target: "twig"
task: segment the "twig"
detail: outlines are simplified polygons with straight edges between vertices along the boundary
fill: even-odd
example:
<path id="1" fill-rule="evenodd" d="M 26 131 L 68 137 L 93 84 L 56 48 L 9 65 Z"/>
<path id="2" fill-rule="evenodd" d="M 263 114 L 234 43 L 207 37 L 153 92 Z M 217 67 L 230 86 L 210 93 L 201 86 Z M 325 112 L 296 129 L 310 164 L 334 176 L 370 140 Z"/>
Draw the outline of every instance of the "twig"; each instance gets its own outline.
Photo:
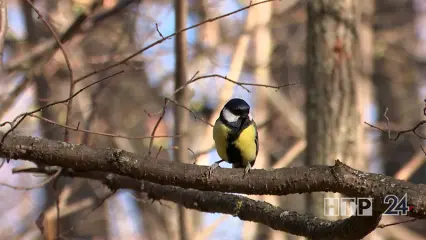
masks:
<path id="1" fill-rule="evenodd" d="M 422 139 L 426 139 L 426 137 L 424 137 L 420 135 L 416 132 L 417 129 L 423 125 L 426 124 L 426 120 L 421 120 L 423 121 L 418 122 L 415 126 L 409 129 L 400 131 L 397 134 L 395 138 L 389 138 L 389 140 L 395 141 L 399 139 L 400 136 L 406 133 L 412 132 L 418 137 Z M 366 122 L 363 122 L 367 125 L 371 127 L 381 131 L 385 133 L 389 133 L 388 132 L 387 130 L 384 130 L 378 127 L 373 125 Z"/>
<path id="2" fill-rule="evenodd" d="M 5 42 L 7 31 L 8 25 L 7 6 L 7 0 L 0 0 L 0 73 L 3 73 L 3 62 L 4 50 Z"/>
<path id="3" fill-rule="evenodd" d="M 69 100 L 67 103 L 66 118 L 65 125 L 69 125 L 70 117 L 70 113 L 72 109 L 72 100 L 71 95 L 72 97 L 74 89 L 73 78 L 73 71 L 67 54 L 64 47 L 61 42 L 60 38 L 50 25 L 49 23 L 43 16 L 39 11 L 33 4 L 31 0 L 26 0 L 33 10 L 37 13 L 38 17 L 46 26 L 49 30 L 56 41 L 59 47 L 62 52 L 67 66 L 69 71 Z M 57 211 L 56 228 L 56 233 L 57 233 L 56 237 L 59 238 L 60 230 L 60 216 L 59 197 L 60 191 L 56 190 L 56 184 L 59 178 L 61 172 L 63 171 L 61 167 L 54 176 L 59 177 L 54 180 L 54 188 L 57 193 L 56 205 Z M 65 127 L 64 138 L 64 142 L 69 142 L 69 129 Z"/>
<path id="4" fill-rule="evenodd" d="M 0 183 L 1 186 L 3 186 L 11 188 L 17 190 L 26 190 L 24 191 L 35 189 L 44 187 L 46 184 L 50 182 L 57 177 L 60 173 L 60 169 L 58 169 L 54 174 L 48 177 L 43 181 L 42 182 L 37 184 L 33 186 L 25 187 L 20 186 L 16 186 L 5 183 Z"/>
<path id="5" fill-rule="evenodd" d="M 154 127 L 151 133 L 151 138 L 148 149 L 148 156 L 151 156 L 151 152 L 153 144 L 154 138 L 155 133 L 166 112 L 166 109 L 168 101 L 169 100 L 165 99 L 163 107 L 161 111 L 161 114 Z M 158 156 L 160 151 L 158 151 L 157 156 Z"/>
<path id="6" fill-rule="evenodd" d="M 197 162 L 197 158 L 194 151 L 190 148 L 187 148 L 188 152 L 189 150 L 193 156 L 194 160 L 193 164 L 196 164 Z"/>
<path id="7" fill-rule="evenodd" d="M 49 30 L 56 41 L 59 47 L 63 54 L 67 67 L 69 71 L 69 96 L 70 98 L 73 94 L 74 87 L 73 80 L 73 72 L 69 58 L 65 50 L 65 48 L 61 42 L 60 38 L 56 32 L 55 32 L 50 24 L 39 11 L 33 4 L 31 0 L 26 0 L 26 1 L 37 14 L 39 19 L 44 23 Z M 66 120 L 65 125 L 69 125 L 70 118 L 70 114 L 72 110 L 72 99 L 71 97 L 67 103 L 66 118 Z M 69 142 L 69 129 L 65 127 L 64 140 L 65 142 Z"/>
<path id="8" fill-rule="evenodd" d="M 195 120 L 196 119 L 197 119 L 205 123 L 211 127 L 214 127 L 214 125 L 210 123 L 201 117 L 198 117 L 192 110 L 185 106 L 180 104 L 174 100 L 170 99 L 171 98 L 166 98 L 167 100 L 171 102 L 177 106 L 182 108 L 186 110 L 192 114 Z"/>
<path id="9" fill-rule="evenodd" d="M 44 55 L 50 51 L 55 51 L 57 47 L 59 47 L 55 39 L 53 37 L 37 45 L 31 49 L 29 53 L 23 56 L 19 56 L 14 58 L 7 63 L 4 70 L 10 71 L 14 71 L 20 69 L 25 63 L 36 59 Z M 79 33 L 82 26 L 86 21 L 89 16 L 99 5 L 99 1 L 93 1 L 92 5 L 89 8 L 89 12 L 82 12 L 70 25 L 66 31 L 62 34 L 60 39 L 62 43 L 69 41 L 76 33 Z M 104 13 L 100 13 L 89 19 L 91 26 L 82 32 L 86 32 L 91 29 L 92 29 L 95 24 L 104 19 L 105 18 L 99 17 Z M 115 7 L 109 11 L 116 13 L 117 11 Z"/>
<path id="10" fill-rule="evenodd" d="M 412 219 L 402 221 L 388 224 L 380 224 L 376 227 L 379 228 L 383 228 L 387 227 L 401 224 L 415 221 L 420 220 L 416 218 L 412 218 Z"/>
<path id="11" fill-rule="evenodd" d="M 74 131 L 82 132 L 97 135 L 109 137 L 114 137 L 128 139 L 142 140 L 143 139 L 162 138 L 170 138 L 179 137 L 177 136 L 170 136 L 166 135 L 158 136 L 125 136 L 120 134 L 116 134 L 106 133 L 94 131 L 79 129 L 79 126 L 75 127 L 69 126 L 62 124 L 60 124 L 52 120 L 32 114 L 27 115 L 33 117 L 60 127 L 67 128 Z"/>
<path id="12" fill-rule="evenodd" d="M 218 77 L 237 85 L 244 89 L 248 92 L 252 92 L 247 88 L 244 86 L 255 86 L 260 87 L 271 88 L 279 90 L 281 88 L 294 85 L 300 82 L 295 82 L 287 84 L 276 86 L 268 85 L 264 84 L 250 83 L 239 82 L 228 78 L 227 76 L 223 76 L 218 74 L 209 74 L 211 75 L 206 75 L 194 78 L 189 81 L 184 85 L 175 90 L 172 95 L 173 96 L 184 88 L 188 86 L 189 84 L 193 83 L 202 79 L 209 78 Z"/>
<path id="13" fill-rule="evenodd" d="M 160 32 L 159 28 L 158 23 L 155 23 L 156 27 L 156 30 L 158 34 L 159 34 L 162 39 L 164 39 L 164 37 L 162 33 Z"/>
<path id="14" fill-rule="evenodd" d="M 157 152 L 155 159 L 157 160 L 159 155 L 163 149 L 163 146 L 160 146 Z"/>
<path id="15" fill-rule="evenodd" d="M 278 0 L 266 0 L 259 2 L 255 3 L 251 3 L 247 6 L 231 12 L 221 15 L 220 16 L 208 19 L 201 22 L 185 28 L 176 32 L 166 36 L 156 41 L 141 49 L 127 57 L 118 62 L 105 67 L 99 70 L 96 70 L 81 77 L 75 80 L 74 83 L 80 82 L 81 81 L 96 74 L 110 69 L 116 67 L 125 63 L 136 56 L 157 45 L 172 37 L 176 36 L 178 34 L 198 27 L 207 23 L 221 19 L 245 10 L 263 3 L 276 1 Z"/>
<path id="16" fill-rule="evenodd" d="M 391 139 L 390 126 L 389 128 L 390 121 L 387 115 L 388 110 L 387 106 L 384 113 L 385 120 L 386 118 L 386 123 L 388 131 L 388 139 Z"/>
<path id="17" fill-rule="evenodd" d="M 54 102 L 43 106 L 35 110 L 18 115 L 14 120 L 11 129 L 10 129 L 5 133 L 1 139 L 0 143 L 0 147 L 3 144 L 5 139 L 10 132 L 14 131 L 17 127 L 25 118 L 31 114 L 33 114 L 42 110 L 49 107 L 59 104 L 65 103 L 76 96 L 83 91 L 88 88 L 98 83 L 109 79 L 124 72 L 124 70 L 121 70 L 121 71 L 114 73 L 113 74 L 89 84 L 73 94 L 72 96 L 63 100 Z M 0 126 L 2 126 L 6 123 L 2 123 Z"/>

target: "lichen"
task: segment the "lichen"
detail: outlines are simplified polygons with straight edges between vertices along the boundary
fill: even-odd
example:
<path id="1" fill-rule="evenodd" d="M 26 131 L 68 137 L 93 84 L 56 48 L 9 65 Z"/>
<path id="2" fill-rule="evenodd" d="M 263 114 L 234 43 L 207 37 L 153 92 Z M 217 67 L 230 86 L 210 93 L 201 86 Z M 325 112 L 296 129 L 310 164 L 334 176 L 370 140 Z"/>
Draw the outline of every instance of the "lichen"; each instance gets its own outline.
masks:
<path id="1" fill-rule="evenodd" d="M 238 216 L 239 212 L 240 212 L 243 205 L 243 202 L 241 200 L 237 200 L 235 205 L 234 212 L 233 216 Z"/>

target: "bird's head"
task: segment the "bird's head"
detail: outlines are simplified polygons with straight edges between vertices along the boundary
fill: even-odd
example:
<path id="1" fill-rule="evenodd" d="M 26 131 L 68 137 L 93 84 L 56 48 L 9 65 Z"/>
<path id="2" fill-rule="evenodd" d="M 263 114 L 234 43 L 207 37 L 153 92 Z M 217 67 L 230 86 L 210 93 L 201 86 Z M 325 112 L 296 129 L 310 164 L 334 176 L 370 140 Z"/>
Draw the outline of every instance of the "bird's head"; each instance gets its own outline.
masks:
<path id="1" fill-rule="evenodd" d="M 250 112 L 250 107 L 247 103 L 247 102 L 242 99 L 238 98 L 233 98 L 225 104 L 220 114 L 220 118 L 222 122 L 232 127 L 240 129 L 240 130 L 245 128 L 246 127 L 251 124 L 252 118 Z"/>

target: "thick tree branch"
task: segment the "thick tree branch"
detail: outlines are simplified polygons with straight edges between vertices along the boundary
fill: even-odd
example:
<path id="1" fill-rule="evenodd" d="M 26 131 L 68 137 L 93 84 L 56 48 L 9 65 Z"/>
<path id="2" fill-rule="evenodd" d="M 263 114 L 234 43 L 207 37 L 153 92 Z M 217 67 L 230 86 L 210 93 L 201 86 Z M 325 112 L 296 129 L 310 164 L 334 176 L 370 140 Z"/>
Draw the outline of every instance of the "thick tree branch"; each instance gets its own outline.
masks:
<path id="1" fill-rule="evenodd" d="M 101 172 L 77 172 L 70 169 L 63 172 L 64 176 L 90 179 L 100 181 L 112 190 L 127 189 L 145 193 L 149 199 L 156 200 L 167 200 L 181 205 L 187 208 L 205 212 L 227 214 L 238 217 L 242 220 L 261 223 L 275 229 L 315 239 L 361 239 L 376 228 L 381 218 L 380 214 L 376 212 L 370 217 L 352 217 L 334 222 L 321 219 L 310 215 L 306 215 L 276 207 L 264 201 L 256 201 L 246 197 L 225 193 L 209 191 L 202 191 L 191 189 L 185 189 L 178 187 L 157 184 L 147 181 L 141 181 L 128 177 Z M 37 168 L 16 172 L 32 172 L 54 174 L 57 167 L 47 167 L 43 169 Z"/>
<path id="2" fill-rule="evenodd" d="M 353 169 L 339 161 L 333 166 L 320 166 L 285 168 L 271 170 L 261 169 L 255 169 L 248 175 L 243 178 L 243 172 L 239 169 L 217 169 L 211 177 L 207 177 L 208 167 L 160 160 L 155 161 L 150 158 L 136 155 L 122 150 L 109 148 L 102 149 L 33 137 L 17 136 L 8 136 L 0 149 L 0 157 L 15 159 L 22 159 L 53 166 L 59 166 L 73 169 L 77 171 L 98 171 L 114 173 L 138 179 L 165 185 L 170 185 L 207 191 L 233 192 L 237 193 L 254 194 L 286 195 L 296 193 L 304 193 L 325 191 L 342 193 L 348 196 L 373 198 L 373 209 L 377 211 L 385 211 L 388 206 L 382 202 L 386 195 L 394 195 L 401 197 L 407 193 L 408 204 L 414 208 L 407 215 L 418 218 L 424 218 L 426 214 L 426 186 L 422 184 L 415 184 L 379 174 L 367 173 Z"/>

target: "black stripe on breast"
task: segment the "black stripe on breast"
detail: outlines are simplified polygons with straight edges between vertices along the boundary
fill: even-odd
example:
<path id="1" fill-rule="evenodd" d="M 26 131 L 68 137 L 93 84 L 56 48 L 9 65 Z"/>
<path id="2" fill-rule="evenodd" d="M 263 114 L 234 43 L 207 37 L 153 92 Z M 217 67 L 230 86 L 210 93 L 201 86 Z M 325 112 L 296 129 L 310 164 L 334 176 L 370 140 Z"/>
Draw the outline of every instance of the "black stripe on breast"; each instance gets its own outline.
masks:
<path id="1" fill-rule="evenodd" d="M 228 162 L 232 164 L 237 164 L 242 162 L 242 157 L 239 150 L 234 143 L 238 137 L 240 133 L 241 132 L 235 129 L 234 131 L 230 131 L 228 135 L 227 141 L 228 143 L 227 152 L 228 158 Z"/>

